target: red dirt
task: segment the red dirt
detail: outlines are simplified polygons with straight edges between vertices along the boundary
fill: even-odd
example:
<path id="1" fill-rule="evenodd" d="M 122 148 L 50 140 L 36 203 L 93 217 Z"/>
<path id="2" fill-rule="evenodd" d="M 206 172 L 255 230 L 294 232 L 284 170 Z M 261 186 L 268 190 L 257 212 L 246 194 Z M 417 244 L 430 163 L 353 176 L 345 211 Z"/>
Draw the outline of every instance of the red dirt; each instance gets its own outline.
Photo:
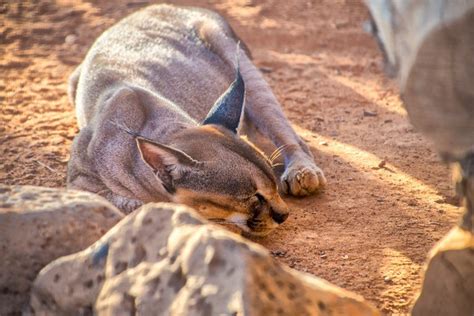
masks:
<path id="1" fill-rule="evenodd" d="M 368 13 L 360 1 L 328 0 L 297 1 L 257 0 L 185 0 L 170 2 L 211 8 L 226 16 L 238 34 L 251 48 L 256 63 L 263 71 L 295 127 L 313 149 L 317 162 L 325 171 L 329 181 L 327 189 L 320 195 L 302 199 L 287 199 L 294 209 L 289 220 L 275 233 L 259 242 L 269 248 L 278 259 L 296 269 L 310 273 L 363 295 L 387 314 L 402 314 L 407 312 L 421 281 L 421 268 L 428 251 L 454 223 L 460 212 L 453 194 L 448 168 L 440 163 L 430 144 L 411 126 L 399 99 L 396 85 L 384 77 L 380 65 L 380 56 L 374 43 L 360 28 Z M 0 107 L 0 183 L 23 184 L 57 187 L 65 186 L 66 167 L 71 140 L 78 131 L 72 106 L 68 102 L 66 91 L 68 76 L 80 62 L 96 37 L 116 20 L 145 5 L 148 1 L 105 1 L 31 0 L 0 4 Z"/>

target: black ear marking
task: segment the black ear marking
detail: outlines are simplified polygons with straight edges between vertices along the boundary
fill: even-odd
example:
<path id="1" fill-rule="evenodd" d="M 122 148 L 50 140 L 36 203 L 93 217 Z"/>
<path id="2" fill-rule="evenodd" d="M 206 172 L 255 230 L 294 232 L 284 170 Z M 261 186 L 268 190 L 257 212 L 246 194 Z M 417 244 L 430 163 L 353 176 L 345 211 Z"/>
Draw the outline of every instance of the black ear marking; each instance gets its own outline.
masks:
<path id="1" fill-rule="evenodd" d="M 202 125 L 213 124 L 220 125 L 236 133 L 239 126 L 242 114 L 244 110 L 245 84 L 241 75 L 239 67 L 238 54 L 240 47 L 239 43 L 237 46 L 237 56 L 236 77 L 229 87 L 219 98 L 215 103 L 202 123 Z"/>

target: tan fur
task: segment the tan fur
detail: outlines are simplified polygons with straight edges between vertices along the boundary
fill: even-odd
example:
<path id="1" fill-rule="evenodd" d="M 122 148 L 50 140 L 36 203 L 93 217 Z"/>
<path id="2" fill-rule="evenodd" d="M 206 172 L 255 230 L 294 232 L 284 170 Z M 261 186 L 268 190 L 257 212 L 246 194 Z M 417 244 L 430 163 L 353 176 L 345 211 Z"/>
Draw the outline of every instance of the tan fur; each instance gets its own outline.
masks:
<path id="1" fill-rule="evenodd" d="M 70 77 L 70 96 L 74 101 L 81 130 L 74 141 L 68 171 L 68 186 L 101 194 L 127 213 L 147 201 L 175 201 L 194 206 L 209 218 L 232 221 L 239 217 L 239 226 L 256 234 L 266 233 L 276 226 L 275 214 L 284 220 L 288 211 L 278 192 L 276 179 L 269 161 L 253 144 L 219 125 L 200 125 L 213 104 L 227 88 L 235 75 L 235 64 L 237 39 L 228 24 L 218 14 L 205 10 L 164 5 L 149 7 L 126 18 L 107 31 L 96 41 L 78 70 Z M 315 165 L 310 150 L 296 134 L 285 117 L 278 102 L 260 73 L 250 60 L 244 46 L 239 51 L 240 69 L 245 85 L 245 109 L 242 129 L 253 135 L 263 135 L 277 147 L 284 146 L 285 171 L 281 179 L 281 190 L 294 195 L 308 195 L 326 183 L 322 171 Z M 257 192 L 265 200 L 259 212 L 255 212 Z M 123 131 L 127 129 L 144 137 L 139 139 Z"/>

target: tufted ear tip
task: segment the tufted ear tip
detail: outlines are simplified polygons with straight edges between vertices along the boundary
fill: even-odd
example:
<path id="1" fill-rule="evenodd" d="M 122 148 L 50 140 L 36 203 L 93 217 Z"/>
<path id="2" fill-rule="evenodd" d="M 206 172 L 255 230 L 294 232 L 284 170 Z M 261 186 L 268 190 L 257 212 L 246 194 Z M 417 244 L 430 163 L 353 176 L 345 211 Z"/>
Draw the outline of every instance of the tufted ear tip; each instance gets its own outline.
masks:
<path id="1" fill-rule="evenodd" d="M 219 97 L 202 123 L 203 125 L 214 124 L 222 126 L 236 133 L 238 129 L 244 109 L 245 89 L 245 84 L 240 71 L 238 56 L 238 52 L 240 48 L 238 43 L 237 50 L 236 75 L 234 80 L 226 91 Z"/>

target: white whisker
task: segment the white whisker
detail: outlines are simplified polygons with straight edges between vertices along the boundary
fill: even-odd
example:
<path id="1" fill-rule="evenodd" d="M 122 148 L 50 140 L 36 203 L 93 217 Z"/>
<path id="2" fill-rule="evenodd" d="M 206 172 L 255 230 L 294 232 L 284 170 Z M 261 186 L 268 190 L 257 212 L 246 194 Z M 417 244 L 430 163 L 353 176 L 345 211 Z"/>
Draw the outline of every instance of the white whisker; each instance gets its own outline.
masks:
<path id="1" fill-rule="evenodd" d="M 282 148 L 286 145 L 281 145 L 283 146 L 280 146 L 273 151 L 270 155 L 269 157 L 270 161 L 274 161 L 272 160 L 276 158 L 274 157 L 281 152 Z"/>
<path id="2" fill-rule="evenodd" d="M 288 146 L 289 145 L 285 144 L 281 146 L 280 146 L 270 155 L 269 159 L 273 165 L 273 162 L 281 156 L 284 151 Z"/>
<path id="3" fill-rule="evenodd" d="M 277 164 L 272 164 L 271 167 L 274 168 L 281 166 L 284 166 L 284 163 L 275 163 Z"/>

